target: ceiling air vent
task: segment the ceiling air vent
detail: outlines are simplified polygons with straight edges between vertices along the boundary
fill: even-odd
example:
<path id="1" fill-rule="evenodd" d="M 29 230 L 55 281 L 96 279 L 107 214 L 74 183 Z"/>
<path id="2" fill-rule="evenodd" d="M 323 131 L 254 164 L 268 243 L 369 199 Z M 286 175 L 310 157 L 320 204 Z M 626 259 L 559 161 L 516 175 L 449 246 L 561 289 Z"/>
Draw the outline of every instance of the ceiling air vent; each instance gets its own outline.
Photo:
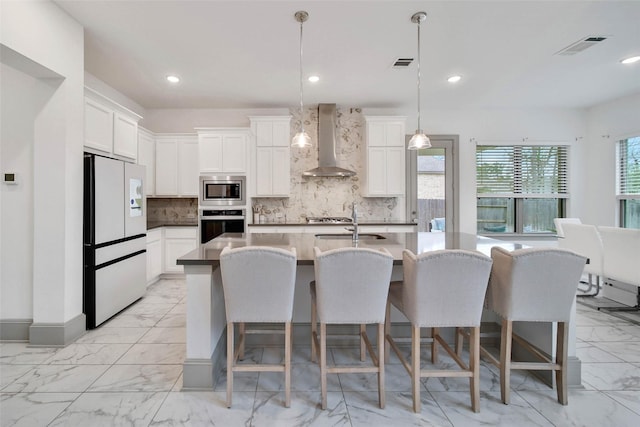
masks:
<path id="1" fill-rule="evenodd" d="M 574 55 L 583 51 L 588 48 L 593 46 L 605 40 L 608 37 L 600 36 L 589 36 L 578 41 L 568 46 L 556 53 L 556 55 L 569 56 Z"/>
<path id="2" fill-rule="evenodd" d="M 393 67 L 396 68 L 405 68 L 409 66 L 413 61 L 413 58 L 399 58 L 394 62 Z"/>

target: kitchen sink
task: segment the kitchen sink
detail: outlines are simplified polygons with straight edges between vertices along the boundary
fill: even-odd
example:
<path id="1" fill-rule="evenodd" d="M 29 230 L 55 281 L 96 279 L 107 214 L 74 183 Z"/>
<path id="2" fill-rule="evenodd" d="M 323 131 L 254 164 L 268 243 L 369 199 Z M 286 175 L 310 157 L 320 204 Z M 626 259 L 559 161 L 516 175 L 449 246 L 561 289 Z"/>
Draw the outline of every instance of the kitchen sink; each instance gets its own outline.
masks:
<path id="1" fill-rule="evenodd" d="M 353 236 L 350 234 L 341 233 L 339 234 L 316 234 L 315 237 L 319 239 L 323 239 L 332 240 L 339 239 L 337 240 L 347 239 L 351 240 Z M 358 240 L 378 240 L 385 239 L 387 238 L 379 234 L 375 234 L 359 233 L 358 236 Z"/>

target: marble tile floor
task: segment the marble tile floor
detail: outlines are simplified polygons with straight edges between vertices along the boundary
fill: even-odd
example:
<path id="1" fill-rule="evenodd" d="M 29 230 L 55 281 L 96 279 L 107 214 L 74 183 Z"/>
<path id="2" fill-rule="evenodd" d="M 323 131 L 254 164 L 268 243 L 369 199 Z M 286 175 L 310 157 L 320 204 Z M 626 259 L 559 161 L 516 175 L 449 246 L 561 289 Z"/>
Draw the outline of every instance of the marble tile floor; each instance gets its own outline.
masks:
<path id="1" fill-rule="evenodd" d="M 232 409 L 225 408 L 225 379 L 221 378 L 211 392 L 181 392 L 181 377 L 185 348 L 185 285 L 183 280 L 162 280 L 149 288 L 146 297 L 96 330 L 91 331 L 66 348 L 32 348 L 23 343 L 0 343 L 0 426 L 13 426 L 368 426 L 471 426 L 490 425 L 513 426 L 640 426 L 640 327 L 624 319 L 577 304 L 577 355 L 582 361 L 583 387 L 570 390 L 568 407 L 557 404 L 555 392 L 534 377 L 517 371 L 512 374 L 512 403 L 507 406 L 500 402 L 498 370 L 483 362 L 481 368 L 481 413 L 471 412 L 467 379 L 430 379 L 422 383 L 422 411 L 418 415 L 412 412 L 409 378 L 393 353 L 386 370 L 387 404 L 384 410 L 378 409 L 376 376 L 367 374 L 329 375 L 328 409 L 319 409 L 320 389 L 318 366 L 310 363 L 308 343 L 296 343 L 293 354 L 291 408 L 285 408 L 282 374 L 266 373 L 236 374 Z M 279 348 L 248 348 L 247 360 L 275 363 L 283 356 Z M 338 363 L 359 363 L 356 347 L 331 348 L 330 357 Z M 440 364 L 447 365 L 453 362 L 442 354 Z"/>

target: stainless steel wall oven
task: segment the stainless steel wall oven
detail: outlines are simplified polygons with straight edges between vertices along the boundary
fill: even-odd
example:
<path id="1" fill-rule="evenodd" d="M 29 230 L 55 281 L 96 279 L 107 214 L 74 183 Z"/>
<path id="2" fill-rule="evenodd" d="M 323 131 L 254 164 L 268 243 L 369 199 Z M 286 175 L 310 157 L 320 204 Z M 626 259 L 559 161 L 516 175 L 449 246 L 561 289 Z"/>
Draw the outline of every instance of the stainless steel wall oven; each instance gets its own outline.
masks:
<path id="1" fill-rule="evenodd" d="M 200 214 L 199 227 L 200 243 L 203 244 L 216 237 L 224 233 L 245 233 L 245 209 L 221 209 L 215 210 L 211 209 L 201 209 Z"/>

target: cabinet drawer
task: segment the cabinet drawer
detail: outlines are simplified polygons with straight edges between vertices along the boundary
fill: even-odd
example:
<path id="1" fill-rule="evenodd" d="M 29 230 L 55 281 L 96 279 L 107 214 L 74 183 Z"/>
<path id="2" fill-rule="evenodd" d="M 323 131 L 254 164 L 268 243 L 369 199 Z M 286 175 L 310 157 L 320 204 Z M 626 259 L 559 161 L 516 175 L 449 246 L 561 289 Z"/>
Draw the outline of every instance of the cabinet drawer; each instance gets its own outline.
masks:
<path id="1" fill-rule="evenodd" d="M 165 227 L 165 238 L 169 239 L 172 238 L 176 238 L 197 239 L 197 226 L 191 227 Z"/>
<path id="2" fill-rule="evenodd" d="M 146 241 L 147 243 L 151 243 L 162 239 L 162 228 L 157 228 L 152 230 L 147 231 Z"/>

